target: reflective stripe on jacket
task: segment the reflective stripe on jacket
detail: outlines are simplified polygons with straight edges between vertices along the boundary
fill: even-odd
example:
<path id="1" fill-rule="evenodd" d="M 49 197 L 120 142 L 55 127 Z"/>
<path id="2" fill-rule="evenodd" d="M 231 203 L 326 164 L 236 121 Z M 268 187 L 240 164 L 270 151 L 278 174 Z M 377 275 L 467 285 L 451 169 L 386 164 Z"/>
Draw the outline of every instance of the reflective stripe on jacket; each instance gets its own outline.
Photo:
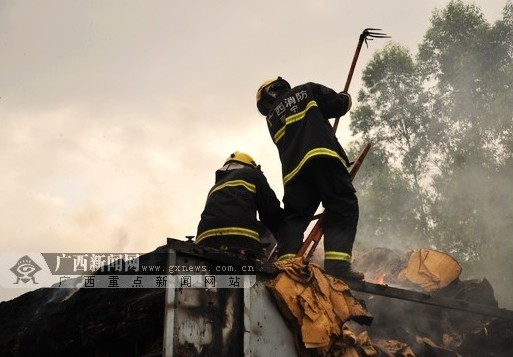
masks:
<path id="1" fill-rule="evenodd" d="M 342 116 L 346 113 L 348 105 L 347 100 L 331 89 L 319 84 L 310 82 L 293 88 L 279 97 L 267 117 L 267 123 L 270 134 L 278 149 L 282 166 L 283 181 L 285 185 L 296 176 L 307 161 L 319 156 L 338 158 L 347 169 L 349 161 L 346 154 L 337 139 L 328 119 Z"/>
<path id="2" fill-rule="evenodd" d="M 205 206 L 197 229 L 196 244 L 210 237 L 237 236 L 259 241 L 259 234 L 262 230 L 262 223 L 273 233 L 275 233 L 283 215 L 280 202 L 271 188 L 262 172 L 258 169 L 243 166 L 235 169 L 221 170 L 216 171 L 216 182 L 209 192 Z M 257 213 L 260 220 L 257 220 Z"/>

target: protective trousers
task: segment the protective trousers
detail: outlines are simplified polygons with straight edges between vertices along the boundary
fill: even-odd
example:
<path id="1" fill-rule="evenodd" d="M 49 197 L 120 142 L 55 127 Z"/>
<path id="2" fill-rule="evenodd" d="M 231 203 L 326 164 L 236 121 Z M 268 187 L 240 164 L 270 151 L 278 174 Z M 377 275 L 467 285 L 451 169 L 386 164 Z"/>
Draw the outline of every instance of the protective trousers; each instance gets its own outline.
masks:
<path id="1" fill-rule="evenodd" d="M 321 157 L 312 159 L 302 168 L 300 173 L 284 186 L 284 218 L 277 233 L 278 249 L 278 259 L 292 257 L 297 253 L 303 242 L 304 233 L 321 202 L 324 206 L 323 223 L 325 258 L 325 263 L 329 261 L 351 261 L 352 248 L 355 239 L 359 215 L 359 205 L 351 179 L 347 170 L 338 159 Z"/>

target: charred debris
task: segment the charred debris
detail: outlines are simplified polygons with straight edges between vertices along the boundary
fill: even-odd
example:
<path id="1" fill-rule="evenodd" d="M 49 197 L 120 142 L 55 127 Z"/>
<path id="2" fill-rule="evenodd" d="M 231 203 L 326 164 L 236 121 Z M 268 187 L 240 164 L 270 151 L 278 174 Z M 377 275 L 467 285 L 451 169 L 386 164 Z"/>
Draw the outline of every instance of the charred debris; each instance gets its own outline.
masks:
<path id="1" fill-rule="evenodd" d="M 425 281 L 415 280 L 413 265 L 418 267 L 424 253 L 436 257 L 438 253 L 428 250 L 404 253 L 385 248 L 378 248 L 356 256 L 354 265 L 366 273 L 366 282 L 349 283 L 352 293 L 373 317 L 371 325 L 362 325 L 354 321 L 347 321 L 343 327 L 343 337 L 333 338 L 330 349 L 321 351 L 312 349 L 300 355 L 351 356 L 421 356 L 504 357 L 513 355 L 513 311 L 499 308 L 491 285 L 485 278 L 477 280 L 460 280 L 457 262 L 448 259 L 443 262 L 443 253 L 427 265 L 432 271 L 437 262 L 443 265 L 441 272 L 451 271 L 448 277 L 435 273 Z M 42 288 L 0 304 L 0 356 L 9 356 L 201 356 L 220 355 L 205 347 L 166 349 L 166 302 L 166 289 L 68 289 Z M 255 270 L 251 273 L 271 282 L 278 273 L 274 266 L 245 256 L 202 249 L 188 242 L 168 238 L 168 244 L 140 257 L 140 263 L 167 267 L 169 263 L 169 251 L 176 251 L 187 259 L 199 259 L 207 264 L 234 266 L 251 265 Z M 246 355 L 242 334 L 238 332 L 227 344 L 232 355 Z M 217 318 L 224 327 L 227 321 L 207 304 L 197 311 L 206 322 Z M 236 331 L 243 330 L 244 321 L 239 319 L 239 323 L 231 323 Z M 272 328 L 259 321 L 262 329 Z M 243 301 L 242 296 L 232 301 Z M 235 294 L 244 294 L 242 288 Z M 215 345 L 215 335 L 210 343 Z M 178 331 L 170 334 L 178 337 Z M 425 271 L 418 276 L 429 274 Z M 222 295 L 222 288 L 217 294 Z"/>

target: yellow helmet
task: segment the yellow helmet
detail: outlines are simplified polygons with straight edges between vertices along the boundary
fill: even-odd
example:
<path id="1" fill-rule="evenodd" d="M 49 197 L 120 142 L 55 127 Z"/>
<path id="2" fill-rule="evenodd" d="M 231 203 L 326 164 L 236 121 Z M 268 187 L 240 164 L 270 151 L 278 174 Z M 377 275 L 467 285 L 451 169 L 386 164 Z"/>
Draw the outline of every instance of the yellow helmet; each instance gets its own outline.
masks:
<path id="1" fill-rule="evenodd" d="M 270 108 L 271 110 L 272 105 L 278 96 L 291 88 L 290 84 L 285 80 L 281 77 L 277 77 L 264 81 L 258 89 L 256 95 L 257 107 L 259 111 L 262 115 L 268 115 Z"/>
<path id="2" fill-rule="evenodd" d="M 257 168 L 257 164 L 251 156 L 247 154 L 242 152 L 237 151 L 233 153 L 225 160 L 225 165 L 230 162 L 237 162 L 248 165 L 252 167 Z"/>

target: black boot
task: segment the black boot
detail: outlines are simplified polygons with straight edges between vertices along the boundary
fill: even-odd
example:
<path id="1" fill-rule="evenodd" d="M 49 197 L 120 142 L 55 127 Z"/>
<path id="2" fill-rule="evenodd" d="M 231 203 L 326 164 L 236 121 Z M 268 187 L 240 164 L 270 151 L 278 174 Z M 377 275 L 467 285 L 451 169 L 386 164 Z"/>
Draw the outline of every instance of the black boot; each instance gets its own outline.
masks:
<path id="1" fill-rule="evenodd" d="M 351 264 L 349 262 L 343 261 L 325 260 L 324 265 L 324 269 L 326 273 L 336 278 L 343 280 L 348 280 L 359 281 L 364 279 L 364 274 L 361 272 L 355 271 L 351 268 Z"/>

